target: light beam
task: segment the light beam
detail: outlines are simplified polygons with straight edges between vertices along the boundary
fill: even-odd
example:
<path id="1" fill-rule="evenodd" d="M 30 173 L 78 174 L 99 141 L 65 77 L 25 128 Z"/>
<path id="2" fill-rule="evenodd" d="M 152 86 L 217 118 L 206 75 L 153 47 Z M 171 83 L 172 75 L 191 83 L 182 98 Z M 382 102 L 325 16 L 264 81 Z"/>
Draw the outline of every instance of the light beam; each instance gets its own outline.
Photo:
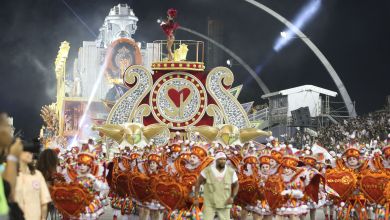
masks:
<path id="1" fill-rule="evenodd" d="M 311 0 L 299 13 L 292 23 L 299 29 L 302 29 L 307 22 L 313 17 L 320 7 L 321 5 L 321 0 Z M 294 35 L 294 32 L 290 29 L 285 29 L 285 30 L 281 32 L 281 36 L 277 39 L 273 48 L 277 52 L 284 48 L 294 37 L 289 37 Z"/>
<path id="2" fill-rule="evenodd" d="M 80 132 L 80 128 L 81 130 L 83 126 L 87 116 L 89 109 L 99 87 L 103 77 L 105 69 L 106 69 L 108 61 L 107 60 L 109 59 L 105 58 L 104 64 L 101 67 L 99 72 L 98 77 L 95 82 L 93 86 L 93 88 L 89 97 L 88 100 L 86 107 L 80 120 L 78 126 L 78 130 L 76 134 L 73 138 L 71 142 L 70 147 L 71 147 L 75 146 L 78 140 L 77 140 L 79 136 Z"/>
<path id="3" fill-rule="evenodd" d="M 336 85 L 345 104 L 348 110 L 350 116 L 356 117 L 356 112 L 354 104 L 351 99 L 343 83 L 337 73 L 333 67 L 324 55 L 314 43 L 308 38 L 306 36 L 302 31 L 289 21 L 281 15 L 275 11 L 268 7 L 254 0 L 244 0 L 247 2 L 269 14 L 287 26 L 295 34 L 308 46 L 321 62 L 324 66 L 328 72 L 332 79 Z"/>

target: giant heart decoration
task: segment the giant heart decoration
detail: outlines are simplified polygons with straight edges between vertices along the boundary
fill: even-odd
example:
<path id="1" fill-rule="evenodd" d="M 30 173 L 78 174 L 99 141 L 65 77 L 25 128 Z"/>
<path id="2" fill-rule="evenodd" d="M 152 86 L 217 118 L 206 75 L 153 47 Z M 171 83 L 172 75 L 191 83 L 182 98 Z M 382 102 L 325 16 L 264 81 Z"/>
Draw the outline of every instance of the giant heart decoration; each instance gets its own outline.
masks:
<path id="1" fill-rule="evenodd" d="M 342 200 L 345 200 L 352 192 L 354 190 L 357 183 L 357 178 L 352 171 L 347 170 L 331 169 L 326 171 L 326 184 L 331 188 L 337 192 L 340 196 Z"/>
<path id="2" fill-rule="evenodd" d="M 147 176 L 143 174 L 140 173 L 136 175 L 130 177 L 129 186 L 131 190 L 132 193 L 134 193 L 134 197 L 138 200 L 142 202 L 146 202 L 150 200 L 153 196 L 153 192 L 150 185 L 150 178 Z"/>
<path id="3" fill-rule="evenodd" d="M 172 88 L 168 90 L 168 96 L 175 105 L 177 108 L 181 107 L 182 102 L 180 101 L 185 102 L 191 93 L 191 90 L 188 88 L 184 88 L 180 90 L 179 91 L 173 88 Z M 181 97 L 182 95 L 182 99 L 181 101 Z"/>
<path id="4" fill-rule="evenodd" d="M 363 173 L 361 178 L 359 182 L 360 189 L 369 200 L 374 203 L 384 205 L 385 200 L 386 200 L 383 192 L 386 186 L 390 179 L 390 176 L 383 172 L 373 172 L 369 171 Z"/>
<path id="5" fill-rule="evenodd" d="M 86 207 L 93 201 L 94 195 L 88 191 L 89 190 L 79 184 L 75 183 L 57 183 L 50 187 L 50 191 L 51 197 L 55 206 L 58 210 L 64 217 L 71 218 L 79 218 L 80 214 L 84 212 Z"/>
<path id="6" fill-rule="evenodd" d="M 278 175 L 272 175 L 266 181 L 263 189 L 264 195 L 271 210 L 274 210 L 280 207 L 283 203 L 283 199 L 284 199 L 281 193 L 284 189 L 284 183 L 282 178 Z"/>
<path id="7" fill-rule="evenodd" d="M 239 190 L 237 195 L 236 200 L 239 204 L 246 204 L 254 206 L 257 204 L 257 200 L 259 200 L 259 190 L 258 185 L 256 180 L 252 178 L 248 179 L 244 179 L 239 181 Z"/>
<path id="8" fill-rule="evenodd" d="M 117 176 L 115 185 L 116 192 L 119 196 L 124 197 L 129 196 L 131 195 L 129 187 L 129 175 L 126 173 L 122 172 Z"/>
<path id="9" fill-rule="evenodd" d="M 162 204 L 167 208 L 170 210 L 174 210 L 176 209 L 180 210 L 183 207 L 186 194 L 181 185 L 175 182 L 160 182 L 155 185 L 154 190 L 156 196 L 160 202 Z"/>
<path id="10" fill-rule="evenodd" d="M 196 183 L 198 176 L 196 174 L 190 173 L 186 173 L 188 174 L 183 174 L 181 178 L 182 182 L 186 185 L 192 186 Z"/>

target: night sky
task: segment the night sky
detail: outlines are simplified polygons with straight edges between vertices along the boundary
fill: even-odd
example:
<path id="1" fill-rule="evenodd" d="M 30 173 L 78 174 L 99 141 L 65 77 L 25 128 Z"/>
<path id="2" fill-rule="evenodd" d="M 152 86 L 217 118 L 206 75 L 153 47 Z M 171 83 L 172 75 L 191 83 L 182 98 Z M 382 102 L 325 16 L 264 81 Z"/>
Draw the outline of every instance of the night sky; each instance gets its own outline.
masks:
<path id="1" fill-rule="evenodd" d="M 219 19 L 225 26 L 223 44 L 240 56 L 255 69 L 269 59 L 258 73 L 272 92 L 306 84 L 310 84 L 337 91 L 336 86 L 321 63 L 301 40 L 295 39 L 281 51 L 273 54 L 272 49 L 276 40 L 285 27 L 277 20 L 243 0 L 135 0 L 131 1 L 89 0 L 67 0 L 66 2 L 94 33 L 90 32 L 65 5 L 63 0 L 15 0 L 2 2 L 0 23 L 1 29 L 0 46 L 1 50 L 0 59 L 1 74 L 0 95 L 0 111 L 8 112 L 14 119 L 14 124 L 17 130 L 22 130 L 26 137 L 37 136 L 42 123 L 39 113 L 42 105 L 49 104 L 55 100 L 55 82 L 54 63 L 60 42 L 67 40 L 71 45 L 69 64 L 73 63 L 76 54 L 83 41 L 95 40 L 95 36 L 111 8 L 119 3 L 130 4 L 139 20 L 137 32 L 134 37 L 137 41 L 151 41 L 165 38 L 156 20 L 161 17 L 165 17 L 166 10 L 171 7 L 178 8 L 178 23 L 207 35 L 207 18 Z M 352 0 L 322 0 L 321 7 L 318 11 L 307 23 L 302 30 L 326 56 L 339 75 L 356 106 L 357 114 L 363 114 L 383 108 L 386 96 L 390 94 L 390 1 L 386 0 L 366 1 Z M 262 92 L 249 74 L 241 66 L 232 66 L 236 77 L 234 85 L 246 84 L 239 98 L 240 103 L 254 100 L 259 104 L 266 102 L 260 98 Z M 257 0 L 291 20 L 295 19 L 300 10 L 311 0 Z M 202 40 L 178 30 L 175 39 L 191 39 Z"/>

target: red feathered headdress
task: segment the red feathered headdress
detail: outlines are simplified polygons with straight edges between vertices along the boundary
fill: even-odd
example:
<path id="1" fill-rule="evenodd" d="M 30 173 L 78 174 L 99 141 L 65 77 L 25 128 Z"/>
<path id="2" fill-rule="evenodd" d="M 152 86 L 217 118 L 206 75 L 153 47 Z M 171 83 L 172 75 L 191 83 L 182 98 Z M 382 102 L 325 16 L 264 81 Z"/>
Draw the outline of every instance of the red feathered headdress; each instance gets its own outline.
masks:
<path id="1" fill-rule="evenodd" d="M 173 8 L 170 8 L 169 10 L 168 8 L 167 15 L 174 19 L 175 17 L 176 19 L 177 14 L 177 10 Z"/>

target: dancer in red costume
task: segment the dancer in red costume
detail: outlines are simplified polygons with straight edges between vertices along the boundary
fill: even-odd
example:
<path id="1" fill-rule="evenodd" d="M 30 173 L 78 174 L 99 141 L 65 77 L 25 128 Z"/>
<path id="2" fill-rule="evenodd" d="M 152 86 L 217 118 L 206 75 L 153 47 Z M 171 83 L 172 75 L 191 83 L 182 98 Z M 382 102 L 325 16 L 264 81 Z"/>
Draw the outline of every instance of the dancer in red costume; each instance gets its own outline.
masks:
<path id="1" fill-rule="evenodd" d="M 84 219 L 91 220 L 98 219 L 99 216 L 103 214 L 103 199 L 108 191 L 108 186 L 105 182 L 101 180 L 99 173 L 99 165 L 95 161 L 95 156 L 91 154 L 86 152 L 82 152 L 77 155 L 77 167 L 72 166 L 67 168 L 67 172 L 65 178 L 68 182 L 76 182 L 87 188 L 90 192 L 94 194 L 94 199 L 91 204 L 88 205 L 83 213 L 80 217 L 80 219 Z"/>
<path id="2" fill-rule="evenodd" d="M 167 36 L 167 43 L 168 59 L 169 61 L 173 61 L 174 57 L 173 55 L 172 48 L 175 38 L 174 34 L 175 30 L 179 27 L 179 25 L 174 19 L 176 18 L 177 14 L 177 10 L 172 8 L 169 8 L 167 12 L 167 19 L 160 24 L 164 32 Z"/>
<path id="3" fill-rule="evenodd" d="M 259 160 L 260 168 L 258 172 L 258 177 L 260 189 L 262 195 L 264 192 L 264 185 L 270 174 L 270 161 L 273 160 L 270 155 L 264 154 L 263 155 L 259 157 Z M 272 219 L 273 214 L 269 207 L 268 203 L 264 197 L 262 197 L 258 202 L 257 206 L 253 211 L 254 220 L 265 219 L 263 220 L 268 220 Z"/>

